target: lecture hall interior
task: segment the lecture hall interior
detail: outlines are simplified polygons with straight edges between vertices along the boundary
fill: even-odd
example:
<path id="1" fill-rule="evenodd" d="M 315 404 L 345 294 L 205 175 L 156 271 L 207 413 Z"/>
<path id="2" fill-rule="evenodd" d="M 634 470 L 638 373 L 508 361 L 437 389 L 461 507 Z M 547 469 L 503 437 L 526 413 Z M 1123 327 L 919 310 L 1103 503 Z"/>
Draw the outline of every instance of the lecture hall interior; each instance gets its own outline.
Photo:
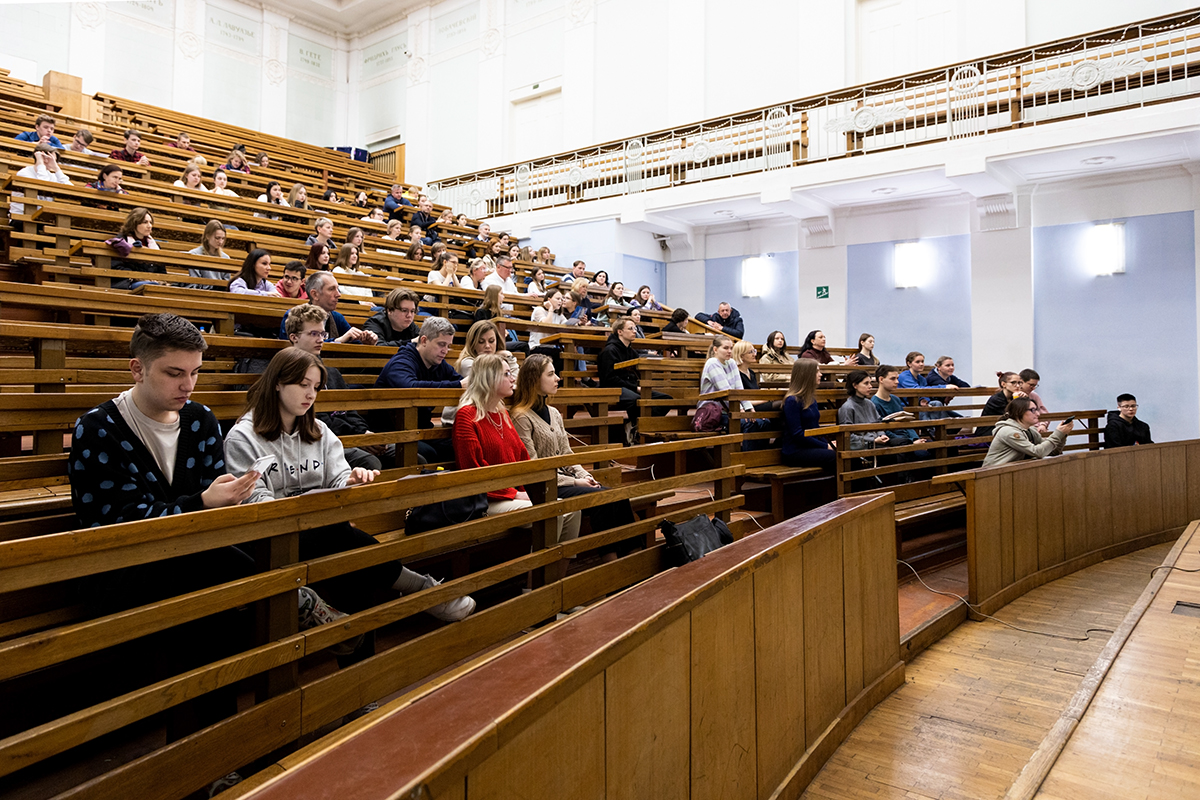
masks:
<path id="1" fill-rule="evenodd" d="M 1200 5 L 1162 0 L 750 0 L 734 7 L 716 0 L 4 0 L 0 11 L 0 800 L 678 800 L 1131 800 L 1200 796 L 1200 606 Z"/>

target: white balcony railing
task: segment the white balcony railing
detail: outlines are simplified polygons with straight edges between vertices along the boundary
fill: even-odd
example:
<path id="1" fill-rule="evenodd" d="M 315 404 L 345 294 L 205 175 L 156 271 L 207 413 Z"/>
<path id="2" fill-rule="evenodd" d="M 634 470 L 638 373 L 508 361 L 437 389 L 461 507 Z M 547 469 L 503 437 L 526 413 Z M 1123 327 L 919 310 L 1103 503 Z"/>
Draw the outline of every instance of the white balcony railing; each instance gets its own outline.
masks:
<path id="1" fill-rule="evenodd" d="M 1183 13 L 934 70 L 842 90 L 517 164 L 444 179 L 426 188 L 436 201 L 477 219 L 861 155 L 867 153 L 971 137 L 1200 95 L 1200 8 Z"/>

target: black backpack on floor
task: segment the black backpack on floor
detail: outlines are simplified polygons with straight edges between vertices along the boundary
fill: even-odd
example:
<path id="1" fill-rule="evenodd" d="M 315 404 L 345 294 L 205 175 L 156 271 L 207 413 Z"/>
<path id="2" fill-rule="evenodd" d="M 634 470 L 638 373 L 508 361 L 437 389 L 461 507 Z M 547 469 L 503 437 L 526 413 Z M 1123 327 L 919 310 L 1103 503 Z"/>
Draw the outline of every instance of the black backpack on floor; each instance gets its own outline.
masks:
<path id="1" fill-rule="evenodd" d="M 677 567 L 698 560 L 707 554 L 734 541 L 733 535 L 728 527 L 722 520 L 701 514 L 683 523 L 677 525 L 669 521 L 664 521 L 661 527 L 666 541 L 668 562 Z"/>

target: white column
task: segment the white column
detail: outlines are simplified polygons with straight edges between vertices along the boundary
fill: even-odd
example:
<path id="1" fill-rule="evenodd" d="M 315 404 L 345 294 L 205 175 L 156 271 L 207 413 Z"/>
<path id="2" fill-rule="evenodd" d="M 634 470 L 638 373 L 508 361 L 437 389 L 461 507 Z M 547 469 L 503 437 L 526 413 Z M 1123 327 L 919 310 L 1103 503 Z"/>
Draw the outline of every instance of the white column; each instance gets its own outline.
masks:
<path id="1" fill-rule="evenodd" d="M 787 340 L 799 344 L 808 330 L 819 329 L 825 332 L 828 340 L 838 346 L 851 346 L 856 343 L 858 332 L 847 332 L 848 295 L 847 250 L 846 245 L 807 249 L 801 246 L 799 250 L 799 297 L 797 301 L 797 317 L 794 330 L 784 332 Z M 817 287 L 828 287 L 828 298 L 817 299 Z M 799 240 L 803 243 L 803 230 Z"/>
<path id="2" fill-rule="evenodd" d="M 286 136 L 288 29 L 290 23 L 289 18 L 264 7 L 263 14 L 262 70 L 260 128 L 265 133 L 280 136 Z"/>
<path id="3" fill-rule="evenodd" d="M 1016 195 L 1018 228 L 994 231 L 973 230 L 971 234 L 971 288 L 972 384 L 992 386 L 995 372 L 1034 364 L 1034 310 L 1031 213 L 1029 195 Z"/>
<path id="4" fill-rule="evenodd" d="M 334 126 L 332 131 L 333 141 L 328 144 L 359 146 L 363 144 L 362 139 L 356 136 L 359 125 L 359 118 L 356 92 L 352 95 L 350 87 L 358 85 L 350 63 L 352 42 L 339 33 L 336 38 L 333 50 L 333 72 L 336 110 Z"/>
<path id="5" fill-rule="evenodd" d="M 422 185 L 433 177 L 430 173 L 430 153 L 432 149 L 432 131 L 430 102 L 429 63 L 431 52 L 431 6 L 425 6 L 414 11 L 408 15 L 407 22 L 409 37 L 408 45 L 411 56 L 407 66 L 408 86 L 406 101 L 406 130 L 405 135 L 406 183 Z"/>
<path id="6" fill-rule="evenodd" d="M 509 133 L 509 106 L 505 89 L 504 70 L 506 50 L 504 31 L 506 3 L 480 0 L 479 17 L 481 21 L 478 75 L 478 86 L 477 165 L 499 165 L 505 163 L 505 140 Z"/>
<path id="7" fill-rule="evenodd" d="M 705 106 L 705 46 L 706 4 L 697 0 L 668 0 L 667 61 L 668 66 L 667 121 L 668 126 L 687 124 L 706 117 Z"/>
<path id="8" fill-rule="evenodd" d="M 177 3 L 175 10 L 175 52 L 172 95 L 174 109 L 182 113 L 203 115 L 205 5 L 201 3 Z"/>
<path id="9" fill-rule="evenodd" d="M 563 149 L 573 149 L 595 144 L 595 125 L 596 13 L 593 0 L 576 0 L 568 4 L 564 40 L 563 87 Z"/>

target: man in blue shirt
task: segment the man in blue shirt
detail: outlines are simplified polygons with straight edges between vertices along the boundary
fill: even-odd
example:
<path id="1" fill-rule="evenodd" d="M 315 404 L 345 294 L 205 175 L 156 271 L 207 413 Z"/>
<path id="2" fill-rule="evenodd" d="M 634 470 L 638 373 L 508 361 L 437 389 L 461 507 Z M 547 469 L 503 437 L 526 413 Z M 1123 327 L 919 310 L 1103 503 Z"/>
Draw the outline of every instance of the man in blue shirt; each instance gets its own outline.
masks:
<path id="1" fill-rule="evenodd" d="M 412 207 L 412 203 L 403 197 L 403 187 L 399 184 L 395 184 L 391 187 L 389 195 L 385 200 L 384 205 L 384 209 L 388 214 L 388 219 L 402 218 L 403 213 L 399 210 L 403 207 Z"/>
<path id="2" fill-rule="evenodd" d="M 881 420 L 892 414 L 908 410 L 903 400 L 890 393 L 898 388 L 900 371 L 898 367 L 887 365 L 880 365 L 876 371 L 878 386 L 877 391 L 871 400 L 878 410 Z M 888 435 L 894 437 L 907 437 L 912 444 L 923 443 L 928 440 L 920 438 L 914 429 L 903 429 L 901 430 L 889 430 Z"/>
<path id="3" fill-rule="evenodd" d="M 54 134 L 56 122 L 52 116 L 44 114 L 36 117 L 34 130 L 18 134 L 15 140 L 33 143 L 46 142 L 56 149 L 65 149 L 62 143 Z"/>

